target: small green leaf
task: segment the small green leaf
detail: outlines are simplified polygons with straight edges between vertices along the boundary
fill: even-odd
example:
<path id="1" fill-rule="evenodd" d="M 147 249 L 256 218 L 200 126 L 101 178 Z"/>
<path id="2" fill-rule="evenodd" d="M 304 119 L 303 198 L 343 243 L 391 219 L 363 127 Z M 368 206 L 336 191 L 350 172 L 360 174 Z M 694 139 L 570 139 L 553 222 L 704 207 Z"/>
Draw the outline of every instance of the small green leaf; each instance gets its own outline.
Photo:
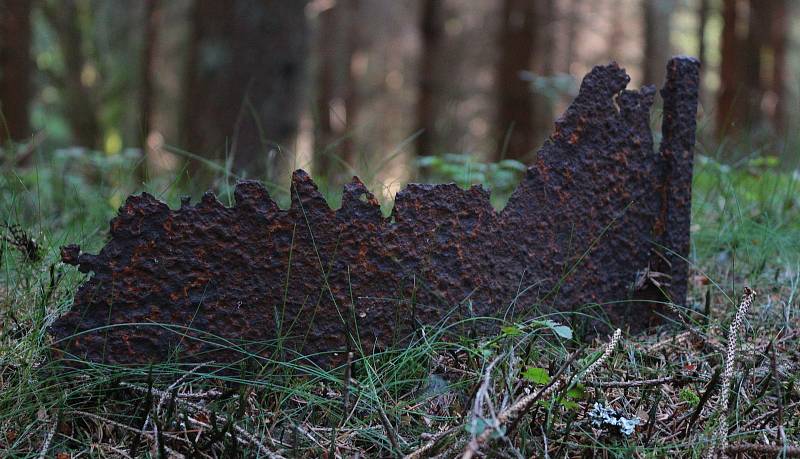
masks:
<path id="1" fill-rule="evenodd" d="M 569 326 L 563 325 L 551 320 L 546 320 L 542 321 L 538 321 L 538 323 L 545 326 L 549 328 L 556 334 L 561 337 L 565 339 L 572 339 L 573 335 L 571 328 Z"/>
<path id="2" fill-rule="evenodd" d="M 585 386 L 581 384 L 578 384 L 573 387 L 567 390 L 566 396 L 571 399 L 575 399 L 578 400 L 583 399 L 586 395 Z"/>
<path id="3" fill-rule="evenodd" d="M 549 383 L 550 377 L 547 369 L 536 367 L 531 367 L 522 373 L 523 378 L 536 384 L 543 385 Z"/>
<path id="4" fill-rule="evenodd" d="M 559 403 L 565 408 L 565 409 L 574 411 L 579 410 L 580 406 L 577 402 L 571 400 L 565 399 L 561 399 Z"/>
<path id="5" fill-rule="evenodd" d="M 700 403 L 700 399 L 699 395 L 695 392 L 688 388 L 683 388 L 680 392 L 679 396 L 681 400 L 689 403 L 692 407 L 696 407 Z"/>
<path id="6" fill-rule="evenodd" d="M 573 335 L 571 328 L 567 326 L 563 325 L 558 325 L 551 327 L 556 334 L 563 338 L 568 339 L 572 339 Z"/>
<path id="7" fill-rule="evenodd" d="M 516 326 L 506 326 L 501 329 L 504 335 L 509 336 L 517 336 L 522 334 L 522 331 Z"/>

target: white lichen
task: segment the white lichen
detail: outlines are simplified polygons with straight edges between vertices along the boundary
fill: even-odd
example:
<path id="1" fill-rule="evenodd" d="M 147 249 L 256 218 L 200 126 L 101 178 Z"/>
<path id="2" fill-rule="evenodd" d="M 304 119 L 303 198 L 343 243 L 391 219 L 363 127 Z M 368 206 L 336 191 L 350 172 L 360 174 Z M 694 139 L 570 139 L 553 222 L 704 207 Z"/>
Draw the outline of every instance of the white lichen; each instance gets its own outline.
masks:
<path id="1" fill-rule="evenodd" d="M 616 431 L 627 437 L 634 433 L 636 426 L 641 425 L 641 419 L 635 416 L 630 418 L 627 418 L 617 411 L 596 401 L 593 408 L 587 413 L 593 427 L 599 428 L 611 431 Z"/>

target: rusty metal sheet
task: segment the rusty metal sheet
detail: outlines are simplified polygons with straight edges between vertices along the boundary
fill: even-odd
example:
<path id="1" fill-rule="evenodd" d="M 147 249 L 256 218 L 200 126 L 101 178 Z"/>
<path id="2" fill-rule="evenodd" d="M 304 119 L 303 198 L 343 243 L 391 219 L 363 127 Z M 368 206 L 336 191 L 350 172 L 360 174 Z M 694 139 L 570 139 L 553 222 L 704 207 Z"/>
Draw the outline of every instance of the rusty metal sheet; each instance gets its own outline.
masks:
<path id="1" fill-rule="evenodd" d="M 377 200 L 356 177 L 345 187 L 341 209 L 332 210 L 305 171 L 293 173 L 291 208 L 282 211 L 258 182 L 242 182 L 235 189 L 235 206 L 227 208 L 208 192 L 196 206 L 186 201 L 174 210 L 146 193 L 129 197 L 111 223 L 110 240 L 97 255 L 82 253 L 77 245 L 62 248 L 62 260 L 92 275 L 77 291 L 72 309 L 50 328 L 59 354 L 110 363 L 143 363 L 166 360 L 234 362 L 252 354 L 287 359 L 315 353 L 314 361 L 328 361 L 347 347 L 349 340 L 369 352 L 396 344 L 421 326 L 461 317 L 482 316 L 525 318 L 537 310 L 574 310 L 588 304 L 601 304 L 611 324 L 641 329 L 657 322 L 660 301 L 685 302 L 686 292 L 693 148 L 695 137 L 699 63 L 681 56 L 668 62 L 668 79 L 663 90 L 663 140 L 656 152 L 649 124 L 655 89 L 625 90 L 630 77 L 615 64 L 596 67 L 584 78 L 578 95 L 557 124 L 502 212 L 491 208 L 488 191 L 478 185 L 466 190 L 453 185 L 411 184 L 397 194 L 392 216 L 383 218 Z"/>

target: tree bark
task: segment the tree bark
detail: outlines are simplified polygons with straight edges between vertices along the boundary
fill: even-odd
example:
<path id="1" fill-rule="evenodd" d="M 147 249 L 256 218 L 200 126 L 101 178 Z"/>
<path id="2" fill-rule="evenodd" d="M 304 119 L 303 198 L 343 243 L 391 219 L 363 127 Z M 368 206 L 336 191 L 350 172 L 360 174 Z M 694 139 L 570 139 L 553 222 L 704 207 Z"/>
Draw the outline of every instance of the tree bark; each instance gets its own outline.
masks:
<path id="1" fill-rule="evenodd" d="M 717 105 L 716 136 L 719 140 L 726 134 L 730 126 L 738 122 L 738 117 L 733 107 L 737 96 L 737 87 L 739 79 L 739 71 L 737 63 L 737 57 L 741 44 L 736 30 L 738 17 L 737 0 L 724 0 L 722 13 L 723 19 L 723 27 L 721 41 L 720 88 L 718 92 Z"/>
<path id="2" fill-rule="evenodd" d="M 2 116 L 0 126 L 0 142 L 5 142 L 9 140 L 22 141 L 30 135 L 29 112 L 29 106 L 31 94 L 31 61 L 29 56 L 31 40 L 31 28 L 30 24 L 31 2 L 27 0 L 0 0 L 0 112 Z"/>
<path id="3" fill-rule="evenodd" d="M 344 89 L 344 102 L 346 117 L 346 136 L 343 142 L 343 159 L 345 163 L 354 166 L 356 159 L 356 145 L 355 130 L 357 126 L 360 106 L 359 81 L 360 77 L 357 73 L 356 60 L 362 39 L 359 12 L 361 0 L 347 0 L 348 32 L 346 43 L 346 77 Z"/>
<path id="4" fill-rule="evenodd" d="M 706 33 L 707 25 L 710 9 L 709 0 L 700 0 L 698 8 L 698 27 L 697 31 L 698 51 L 697 55 L 701 65 L 700 71 L 701 91 L 701 100 L 704 92 L 702 87 L 705 80 L 703 76 L 706 66 L 707 68 L 706 55 Z"/>
<path id="5" fill-rule="evenodd" d="M 42 10 L 48 21 L 55 31 L 64 62 L 64 90 L 68 114 L 67 119 L 70 126 L 74 144 L 93 149 L 97 149 L 101 142 L 101 130 L 97 112 L 94 94 L 84 83 L 82 76 L 86 61 L 83 51 L 83 38 L 80 27 L 76 1 L 66 1 L 55 4 L 48 2 L 41 2 Z"/>
<path id="6" fill-rule="evenodd" d="M 336 162 L 333 157 L 336 153 L 335 145 L 336 135 L 334 131 L 331 113 L 331 105 L 336 95 L 338 67 L 340 59 L 338 32 L 340 28 L 339 20 L 341 5 L 335 4 L 329 8 L 321 12 L 318 17 L 319 24 L 318 26 L 317 53 L 319 57 L 316 82 L 316 90 L 315 105 L 316 109 L 315 124 L 315 145 L 313 163 L 315 177 L 328 177 Z"/>
<path id="7" fill-rule="evenodd" d="M 535 18 L 538 22 L 536 29 L 535 42 L 537 48 L 535 52 L 536 70 L 539 75 L 545 77 L 552 77 L 555 73 L 555 47 L 551 45 L 555 39 L 556 7 L 556 0 L 537 0 L 537 10 L 542 12 Z M 533 148 L 538 148 L 551 133 L 553 125 L 554 95 L 537 93 L 533 95 L 534 115 L 533 125 L 534 127 Z"/>
<path id="8" fill-rule="evenodd" d="M 141 178 L 147 177 L 149 151 L 148 138 L 153 129 L 152 123 L 154 88 L 152 70 L 153 72 L 156 45 L 158 40 L 159 0 L 145 0 L 143 22 L 143 43 L 140 67 L 140 116 L 141 122 L 139 139 L 143 157 L 137 169 L 137 175 Z"/>
<path id="9" fill-rule="evenodd" d="M 778 134 L 785 134 L 786 130 L 786 52 L 788 36 L 788 17 L 789 13 L 786 0 L 770 0 L 773 4 L 771 10 L 772 15 L 770 41 L 770 45 L 772 49 L 773 61 L 771 72 L 771 90 L 775 103 L 771 116 L 773 126 Z"/>
<path id="10" fill-rule="evenodd" d="M 524 160 L 535 147 L 535 128 L 533 124 L 533 103 L 529 83 L 521 78 L 520 72 L 530 69 L 531 58 L 534 46 L 535 0 L 504 0 L 502 10 L 502 19 L 498 43 L 499 48 L 499 58 L 496 75 L 496 81 L 498 97 L 498 109 L 496 133 L 498 144 L 495 155 L 496 160 L 506 158 Z"/>
<path id="11" fill-rule="evenodd" d="M 582 0 L 571 0 L 569 3 L 567 30 L 566 56 L 562 71 L 567 74 L 571 74 L 571 65 L 575 59 L 576 50 L 575 49 L 575 44 L 581 25 L 581 16 L 580 11 Z"/>
<path id="12" fill-rule="evenodd" d="M 434 154 L 436 145 L 436 123 L 440 116 L 440 106 L 438 102 L 441 98 L 442 82 L 441 56 L 444 39 L 444 0 L 423 0 L 421 10 L 420 32 L 422 44 L 422 52 L 419 69 L 418 85 L 417 116 L 417 128 L 419 132 L 416 142 L 416 152 L 418 156 Z"/>
<path id="13" fill-rule="evenodd" d="M 153 108 L 153 96 L 154 88 L 152 71 L 154 63 L 156 44 L 158 40 L 158 32 L 159 0 L 145 0 L 144 10 L 143 45 L 140 67 L 141 73 L 140 106 L 141 128 L 141 146 L 144 153 L 147 149 L 147 138 L 153 128 L 150 121 Z"/>
<path id="14" fill-rule="evenodd" d="M 210 158 L 231 157 L 234 171 L 252 176 L 263 176 L 267 174 L 276 180 L 289 160 L 291 143 L 297 131 L 302 102 L 307 50 L 307 25 L 305 15 L 305 0 L 236 0 L 228 3 L 215 0 L 197 0 L 193 17 L 192 55 L 188 71 L 184 131 L 185 146 L 193 153 Z"/>
<path id="15" fill-rule="evenodd" d="M 643 11 L 645 39 L 644 54 L 642 66 L 643 70 L 643 83 L 659 86 L 664 82 L 666 66 L 671 54 L 670 34 L 671 26 L 671 16 L 674 5 L 673 0 L 643 0 Z"/>

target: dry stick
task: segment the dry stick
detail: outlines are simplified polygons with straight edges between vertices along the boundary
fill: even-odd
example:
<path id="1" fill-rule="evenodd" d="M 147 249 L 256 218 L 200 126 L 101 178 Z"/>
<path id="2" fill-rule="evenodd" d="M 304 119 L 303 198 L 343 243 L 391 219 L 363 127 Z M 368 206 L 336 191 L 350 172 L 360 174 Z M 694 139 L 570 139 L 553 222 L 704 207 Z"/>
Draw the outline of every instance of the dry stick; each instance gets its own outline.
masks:
<path id="1" fill-rule="evenodd" d="M 244 443 L 248 443 L 256 446 L 265 456 L 272 458 L 281 458 L 281 455 L 272 451 L 264 445 L 252 434 L 237 424 L 233 423 L 232 426 L 240 436 L 244 438 Z M 148 389 L 125 382 L 121 382 L 119 385 L 143 392 L 147 392 L 149 391 L 156 395 L 168 395 L 170 393 L 153 388 Z M 175 401 L 187 407 L 191 408 L 196 411 L 200 411 L 204 409 L 204 407 L 189 401 L 178 399 Z M 223 415 L 217 414 L 216 417 L 223 423 L 227 422 L 227 418 Z M 243 438 L 236 438 L 241 442 Z"/>
<path id="2" fill-rule="evenodd" d="M 703 394 L 697 406 L 691 416 L 686 431 L 686 435 L 689 435 L 692 427 L 701 413 L 703 408 L 708 401 L 710 399 L 714 389 L 719 381 L 721 371 L 718 367 L 713 374 L 710 380 L 706 386 Z"/>
<path id="3" fill-rule="evenodd" d="M 784 411 L 783 409 L 784 405 L 781 382 L 778 376 L 777 363 L 777 358 L 775 346 L 773 341 L 771 348 L 770 358 L 771 370 L 775 384 L 778 407 L 777 423 L 778 431 L 778 439 L 781 444 L 786 444 L 786 438 L 783 425 L 784 415 Z"/>
<path id="4" fill-rule="evenodd" d="M 453 433 L 461 430 L 463 428 L 460 426 L 456 426 L 444 431 L 437 434 L 427 443 L 421 447 L 409 454 L 403 457 L 405 459 L 418 459 L 424 457 L 439 441 Z"/>
<path id="5" fill-rule="evenodd" d="M 754 453 L 760 456 L 799 457 L 800 457 L 800 446 L 788 446 L 770 445 L 746 443 L 736 443 L 725 448 L 725 452 L 728 454 L 733 455 L 741 453 Z"/>
<path id="6" fill-rule="evenodd" d="M 665 377 L 646 380 L 624 381 L 616 381 L 598 382 L 590 381 L 585 383 L 585 386 L 601 388 L 628 388 L 646 386 L 654 386 L 674 382 L 680 382 L 689 381 L 690 378 L 683 376 L 667 376 Z"/>
<path id="7" fill-rule="evenodd" d="M 44 459 L 49 449 L 56 432 L 58 424 L 58 418 L 54 419 L 51 427 L 48 432 L 39 455 L 39 459 Z"/>
<path id="8" fill-rule="evenodd" d="M 402 450 L 401 449 L 398 440 L 397 433 L 391 425 L 387 416 L 384 410 L 379 405 L 379 419 L 396 454 L 400 454 Z"/>
<path id="9" fill-rule="evenodd" d="M 343 410 L 344 420 L 347 416 L 350 396 L 350 390 L 349 392 L 351 376 L 352 368 L 352 361 L 354 356 L 354 352 L 348 352 L 347 356 L 347 360 L 345 369 L 343 385 Z"/>
<path id="10" fill-rule="evenodd" d="M 514 423 L 526 412 L 530 406 L 538 400 L 554 392 L 564 386 L 567 381 L 571 382 L 575 378 L 569 378 L 568 380 L 560 379 L 558 383 L 548 385 L 540 391 L 535 393 L 524 396 L 507 409 L 499 414 L 497 427 L 507 424 Z M 621 329 L 616 329 L 610 341 L 607 345 L 602 355 L 583 372 L 583 377 L 589 377 L 608 360 L 618 343 L 621 337 Z M 473 456 L 477 452 L 479 447 L 488 440 L 493 429 L 491 427 L 484 430 L 483 433 L 474 439 L 474 445 L 469 445 L 464 452 L 463 459 L 467 459 Z"/>
<path id="11" fill-rule="evenodd" d="M 682 324 L 690 334 L 705 343 L 710 345 L 713 349 L 721 351 L 723 348 L 720 343 L 716 342 L 716 340 L 711 340 L 699 330 L 687 321 L 683 312 L 678 309 L 675 304 L 667 301 L 666 305 L 672 312 L 676 314 Z"/>
<path id="12" fill-rule="evenodd" d="M 152 433 L 129 426 L 98 415 L 83 411 L 77 410 L 73 410 L 71 413 L 91 418 L 96 420 L 128 431 L 133 432 L 151 439 L 153 440 Z M 188 442 L 188 440 L 172 434 L 162 433 L 163 436 L 177 441 Z M 166 451 L 180 458 L 184 458 L 185 456 L 166 446 L 164 446 Z"/>
<path id="13" fill-rule="evenodd" d="M 762 422 L 764 422 L 770 418 L 770 417 L 774 416 L 779 412 L 781 408 L 780 407 L 769 411 L 753 419 L 745 426 L 745 430 L 748 430 L 752 428 Z M 785 407 L 785 411 L 790 411 L 795 408 L 800 407 L 800 401 L 797 401 L 790 404 Z"/>
<path id="14" fill-rule="evenodd" d="M 730 386 L 734 375 L 737 346 L 738 333 L 746 314 L 754 299 L 756 292 L 748 287 L 744 287 L 744 296 L 729 329 L 727 350 L 719 404 L 720 422 L 716 431 L 712 439 L 712 444 L 707 456 L 708 459 L 712 459 L 717 456 L 718 451 L 724 453 L 728 445 L 728 440 L 727 415 L 729 406 Z M 721 443 L 717 449 L 717 439 Z"/>

